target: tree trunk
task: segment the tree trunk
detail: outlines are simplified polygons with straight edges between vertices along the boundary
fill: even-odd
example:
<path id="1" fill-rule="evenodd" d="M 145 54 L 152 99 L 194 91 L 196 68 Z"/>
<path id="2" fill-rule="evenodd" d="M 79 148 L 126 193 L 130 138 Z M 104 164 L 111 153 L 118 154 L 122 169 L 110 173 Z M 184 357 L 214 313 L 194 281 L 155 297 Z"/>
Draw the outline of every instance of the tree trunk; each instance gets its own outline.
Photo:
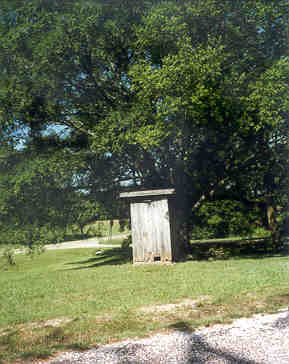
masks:
<path id="1" fill-rule="evenodd" d="M 266 210 L 267 224 L 268 227 L 271 232 L 272 240 L 273 247 L 276 248 L 280 247 L 281 242 L 280 239 L 280 234 L 278 228 L 278 224 L 276 218 L 276 213 L 277 213 L 275 204 L 271 196 L 267 196 L 265 199 Z"/>
<path id="2" fill-rule="evenodd" d="M 112 238 L 113 229 L 114 221 L 113 220 L 110 220 L 109 235 L 110 241 Z"/>
<path id="3" fill-rule="evenodd" d="M 188 178 L 185 172 L 184 168 L 184 164 L 182 161 L 178 161 L 176 166 L 175 173 L 173 177 L 176 193 L 176 214 L 179 236 L 180 240 L 179 243 L 179 247 L 182 252 L 184 257 L 191 252 L 190 239 L 190 234 L 189 225 L 188 221 L 190 217 L 191 211 L 190 199 L 187 192 Z"/>

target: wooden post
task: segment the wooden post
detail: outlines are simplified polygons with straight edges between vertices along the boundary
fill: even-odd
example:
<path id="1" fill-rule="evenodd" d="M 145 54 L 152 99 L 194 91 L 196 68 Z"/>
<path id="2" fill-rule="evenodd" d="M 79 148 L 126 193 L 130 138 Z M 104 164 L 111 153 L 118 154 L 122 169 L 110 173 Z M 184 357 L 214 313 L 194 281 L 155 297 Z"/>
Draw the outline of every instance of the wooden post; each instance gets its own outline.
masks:
<path id="1" fill-rule="evenodd" d="M 133 251 L 133 262 L 137 263 L 172 262 L 178 259 L 177 233 L 174 206 L 175 189 L 163 189 L 161 190 L 150 190 L 121 193 L 119 197 L 129 199 L 130 204 L 132 235 Z"/>

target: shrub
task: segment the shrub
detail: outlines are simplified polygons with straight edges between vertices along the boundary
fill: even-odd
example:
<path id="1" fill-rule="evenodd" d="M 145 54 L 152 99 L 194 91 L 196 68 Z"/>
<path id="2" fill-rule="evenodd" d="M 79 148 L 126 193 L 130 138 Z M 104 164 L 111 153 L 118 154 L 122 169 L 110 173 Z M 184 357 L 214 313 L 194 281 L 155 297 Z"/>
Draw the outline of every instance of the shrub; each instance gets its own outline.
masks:
<path id="1" fill-rule="evenodd" d="M 98 221 L 93 225 L 89 226 L 88 230 L 87 231 L 87 235 L 89 236 L 93 236 L 100 237 L 105 236 L 105 223 L 102 221 Z"/>
<path id="2" fill-rule="evenodd" d="M 194 216 L 193 223 L 193 227 L 191 235 L 193 239 L 222 238 L 228 236 L 246 236 L 252 234 L 256 226 L 255 222 L 260 217 L 261 211 L 256 208 L 249 210 L 241 201 L 227 200 L 219 200 L 215 201 L 211 201 L 203 203 Z"/>

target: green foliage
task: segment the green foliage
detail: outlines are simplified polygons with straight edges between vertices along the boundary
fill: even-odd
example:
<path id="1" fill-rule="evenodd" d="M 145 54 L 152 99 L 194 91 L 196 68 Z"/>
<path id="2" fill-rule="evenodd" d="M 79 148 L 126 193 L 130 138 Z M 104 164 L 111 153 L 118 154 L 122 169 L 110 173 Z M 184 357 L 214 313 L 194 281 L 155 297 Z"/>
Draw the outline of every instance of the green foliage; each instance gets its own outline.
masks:
<path id="1" fill-rule="evenodd" d="M 86 198 L 85 194 L 75 194 L 71 196 L 70 213 L 72 217 L 72 223 L 73 223 L 79 226 L 81 234 L 83 235 L 84 233 L 84 228 L 86 224 L 92 220 L 96 219 L 100 210 L 100 206 L 99 202 L 91 201 Z M 89 234 L 88 230 L 86 234 Z M 74 202 L 73 200 L 74 197 Z"/>
<path id="2" fill-rule="evenodd" d="M 64 241 L 65 236 L 65 232 L 60 228 L 56 228 L 53 230 L 48 226 L 38 227 L 35 225 L 30 226 L 20 227 L 14 229 L 9 226 L 2 226 L 0 234 L 0 246 L 3 245 L 3 246 L 11 244 L 16 247 L 19 246 L 31 248 L 35 245 L 39 245 L 42 246 L 46 244 L 57 243 Z"/>
<path id="3" fill-rule="evenodd" d="M 195 220 L 192 222 L 198 225 L 192 229 L 192 239 L 219 238 L 230 236 L 245 236 L 252 235 L 255 229 L 257 220 L 261 218 L 261 213 L 258 208 L 252 209 L 248 209 L 245 205 L 240 202 L 231 200 L 217 200 L 219 201 L 204 202 L 195 214 Z"/>
<path id="4" fill-rule="evenodd" d="M 145 188 L 175 186 L 178 196 L 178 210 L 186 217 L 204 201 L 228 199 L 266 202 L 270 196 L 274 210 L 278 206 L 284 210 L 288 204 L 288 129 L 289 96 L 288 29 L 289 10 L 287 0 L 213 1 L 137 1 L 82 1 L 47 1 L 34 0 L 27 2 L 5 1 L 1 7 L 0 38 L 0 129 L 4 131 L 1 141 L 8 138 L 10 145 L 8 154 L 3 150 L 6 172 L 0 171 L 0 219 L 10 225 L 43 227 L 48 221 L 51 229 L 61 226 L 65 230 L 72 220 L 79 221 L 81 229 L 95 202 L 106 218 L 125 217 L 121 204 L 115 202 L 122 183 Z M 215 212 L 207 219 L 208 225 L 200 227 L 208 237 L 214 230 L 219 237 L 225 233 L 245 233 L 249 228 L 240 210 L 234 218 L 231 207 L 227 206 L 223 215 Z M 24 150 L 15 151 L 15 141 L 20 138 Z M 272 220 L 269 224 L 272 231 L 276 229 Z M 53 130 L 59 138 L 50 138 Z"/>
<path id="5" fill-rule="evenodd" d="M 26 150 L 15 151 L 5 157 L 0 173 L 1 217 L 1 243 L 5 243 L 10 242 L 16 244 L 22 244 L 27 245 L 30 249 L 33 245 L 38 244 L 43 245 L 52 240 L 57 240 L 56 236 L 51 236 L 51 234 L 58 235 L 61 229 L 65 231 L 66 226 L 70 221 L 70 199 L 73 194 L 72 188 L 74 176 L 79 167 L 78 162 L 75 157 L 72 161 L 67 152 L 63 151 L 55 151 L 50 154 L 51 148 L 41 153 L 29 146 Z"/>
<path id="6" fill-rule="evenodd" d="M 106 228 L 105 230 L 104 222 L 100 221 L 95 224 L 91 226 L 87 229 L 87 234 L 90 236 L 92 236 L 101 237 L 105 235 Z"/>

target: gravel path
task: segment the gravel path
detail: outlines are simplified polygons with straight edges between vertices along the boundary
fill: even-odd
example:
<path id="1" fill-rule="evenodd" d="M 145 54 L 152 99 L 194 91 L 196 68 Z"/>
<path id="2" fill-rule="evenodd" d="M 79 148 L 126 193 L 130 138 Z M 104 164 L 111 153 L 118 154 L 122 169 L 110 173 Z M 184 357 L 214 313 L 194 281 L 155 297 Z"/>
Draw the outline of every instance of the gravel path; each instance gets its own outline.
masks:
<path id="1" fill-rule="evenodd" d="M 130 234 L 126 233 L 123 233 L 125 234 L 114 235 L 110 237 L 106 237 L 96 238 L 97 237 L 87 239 L 74 241 L 62 242 L 58 244 L 51 244 L 45 245 L 45 249 L 47 250 L 64 249 L 83 248 L 87 248 L 94 247 L 92 248 L 113 247 L 120 247 L 120 245 L 112 244 L 102 244 L 102 242 L 111 240 L 112 239 L 117 239 L 125 238 Z"/>
<path id="2" fill-rule="evenodd" d="M 123 235 L 111 236 L 113 237 L 91 238 L 82 240 L 63 242 L 56 244 L 51 244 L 45 245 L 45 249 L 48 250 L 59 250 L 64 249 L 83 248 L 91 248 L 112 247 L 118 247 L 121 245 L 111 244 L 102 244 L 103 241 L 108 241 L 111 239 L 123 238 L 127 237 L 127 234 L 121 234 Z"/>
<path id="3" fill-rule="evenodd" d="M 45 250 L 64 250 L 78 248 L 116 248 L 121 246 L 121 245 L 105 243 L 104 245 L 103 243 L 104 241 L 108 241 L 112 239 L 125 238 L 130 234 L 125 234 L 115 235 L 110 237 L 106 237 L 96 238 L 97 237 L 87 239 L 72 241 L 63 242 L 55 244 L 50 244 L 44 245 Z M 18 249 L 14 251 L 16 254 L 23 253 L 26 251 L 23 249 Z M 0 251 L 0 256 L 1 254 L 1 249 Z"/>
<path id="4" fill-rule="evenodd" d="M 125 341 L 82 352 L 67 352 L 50 361 L 40 362 L 38 364 L 137 364 L 231 364 L 235 363 L 244 364 L 289 364 L 289 313 L 287 309 L 271 315 L 256 315 L 250 319 L 245 318 L 239 319 L 228 325 L 216 325 L 210 328 L 204 328 L 197 330 L 192 333 L 177 331 L 167 334 L 158 334 L 146 339 Z"/>

